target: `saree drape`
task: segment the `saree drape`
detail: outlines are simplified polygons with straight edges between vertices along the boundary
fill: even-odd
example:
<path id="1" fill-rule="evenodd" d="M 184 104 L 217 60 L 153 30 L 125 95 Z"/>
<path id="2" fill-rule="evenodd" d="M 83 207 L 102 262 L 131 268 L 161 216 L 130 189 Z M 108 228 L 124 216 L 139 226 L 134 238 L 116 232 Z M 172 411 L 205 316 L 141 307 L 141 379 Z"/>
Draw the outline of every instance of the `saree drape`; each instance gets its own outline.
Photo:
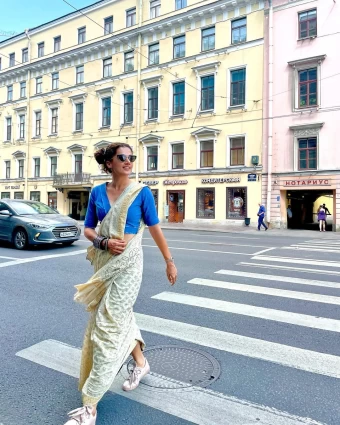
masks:
<path id="1" fill-rule="evenodd" d="M 145 223 L 141 222 L 138 233 L 130 240 L 124 252 L 119 255 L 113 255 L 108 252 L 97 249 L 92 246 L 88 249 L 87 257 L 93 265 L 95 273 L 86 284 L 76 285 L 75 301 L 85 304 L 91 315 L 85 334 L 82 352 L 79 387 L 82 392 L 83 405 L 95 405 L 110 387 L 121 367 L 138 342 L 144 350 L 145 345 L 134 318 L 133 309 L 141 285 L 143 268 L 143 256 L 141 242 Z M 132 183 L 123 192 L 115 202 L 101 224 L 99 230 L 99 235 L 117 239 L 123 239 L 128 208 L 144 186 L 137 183 Z"/>

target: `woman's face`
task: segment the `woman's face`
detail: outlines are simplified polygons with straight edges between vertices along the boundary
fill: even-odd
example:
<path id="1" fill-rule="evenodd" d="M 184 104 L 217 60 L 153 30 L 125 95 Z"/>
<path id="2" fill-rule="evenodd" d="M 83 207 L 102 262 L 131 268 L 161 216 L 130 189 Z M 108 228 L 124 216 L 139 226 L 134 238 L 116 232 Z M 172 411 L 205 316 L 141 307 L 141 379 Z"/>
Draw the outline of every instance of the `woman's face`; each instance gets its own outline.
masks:
<path id="1" fill-rule="evenodd" d="M 110 161 L 107 161 L 107 165 L 111 170 L 112 168 L 112 174 L 119 175 L 129 175 L 132 171 L 133 167 L 133 163 L 129 161 L 128 157 L 124 162 L 120 160 L 117 155 L 121 155 L 122 154 L 128 156 L 133 154 L 131 150 L 127 147 L 121 147 L 117 149 L 116 154 Z"/>

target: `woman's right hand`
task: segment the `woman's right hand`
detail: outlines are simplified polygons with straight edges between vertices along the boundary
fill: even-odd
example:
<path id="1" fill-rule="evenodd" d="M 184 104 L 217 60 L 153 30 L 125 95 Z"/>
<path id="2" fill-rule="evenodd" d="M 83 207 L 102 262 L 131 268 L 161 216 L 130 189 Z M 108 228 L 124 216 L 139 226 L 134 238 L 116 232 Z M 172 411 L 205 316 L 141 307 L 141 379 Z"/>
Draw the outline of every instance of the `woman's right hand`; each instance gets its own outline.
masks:
<path id="1" fill-rule="evenodd" d="M 118 255 L 122 253 L 125 249 L 127 244 L 125 240 L 113 239 L 109 239 L 108 242 L 108 250 L 111 254 Z"/>

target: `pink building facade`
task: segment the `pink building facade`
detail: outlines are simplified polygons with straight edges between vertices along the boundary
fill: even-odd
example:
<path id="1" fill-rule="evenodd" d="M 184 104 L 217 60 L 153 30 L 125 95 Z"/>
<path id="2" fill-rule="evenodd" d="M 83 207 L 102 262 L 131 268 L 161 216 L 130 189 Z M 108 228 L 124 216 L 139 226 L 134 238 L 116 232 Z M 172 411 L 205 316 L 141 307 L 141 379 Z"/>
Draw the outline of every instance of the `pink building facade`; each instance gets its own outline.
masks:
<path id="1" fill-rule="evenodd" d="M 325 203 L 329 211 L 327 230 L 340 231 L 340 144 L 339 140 L 340 126 L 340 37 L 339 29 L 340 15 L 340 2 L 331 0 L 267 0 L 265 21 L 265 67 L 264 98 L 263 155 L 262 200 L 267 207 L 267 219 L 271 227 L 286 228 L 317 228 L 316 212 L 320 203 Z M 291 207 L 292 217 L 288 217 L 287 206 Z"/>

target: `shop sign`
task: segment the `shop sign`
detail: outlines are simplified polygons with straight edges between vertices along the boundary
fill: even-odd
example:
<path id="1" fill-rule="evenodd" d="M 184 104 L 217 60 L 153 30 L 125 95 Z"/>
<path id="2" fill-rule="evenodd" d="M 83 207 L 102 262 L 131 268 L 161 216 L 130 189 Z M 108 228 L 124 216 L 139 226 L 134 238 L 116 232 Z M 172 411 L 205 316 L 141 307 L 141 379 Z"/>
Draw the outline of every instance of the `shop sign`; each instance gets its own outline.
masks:
<path id="1" fill-rule="evenodd" d="M 162 183 L 165 185 L 183 185 L 188 184 L 188 180 L 166 180 Z"/>
<path id="2" fill-rule="evenodd" d="M 233 178 L 235 177 L 229 178 L 226 177 L 222 178 L 205 178 L 200 181 L 203 183 L 236 183 L 240 182 L 240 178 L 238 177 Z"/>
<path id="3" fill-rule="evenodd" d="M 147 181 L 142 181 L 142 183 L 148 186 L 153 186 L 158 184 L 160 182 L 156 180 L 145 180 Z"/>
<path id="4" fill-rule="evenodd" d="M 328 179 L 310 179 L 306 180 L 288 180 L 284 181 L 284 186 L 325 186 L 330 185 L 330 184 Z"/>
<path id="5" fill-rule="evenodd" d="M 14 190 L 19 189 L 20 189 L 20 185 L 11 186 L 7 185 L 9 186 L 5 186 L 5 190 L 14 189 Z"/>
<path id="6" fill-rule="evenodd" d="M 248 182 L 256 182 L 257 180 L 257 175 L 255 174 L 248 174 Z"/>

